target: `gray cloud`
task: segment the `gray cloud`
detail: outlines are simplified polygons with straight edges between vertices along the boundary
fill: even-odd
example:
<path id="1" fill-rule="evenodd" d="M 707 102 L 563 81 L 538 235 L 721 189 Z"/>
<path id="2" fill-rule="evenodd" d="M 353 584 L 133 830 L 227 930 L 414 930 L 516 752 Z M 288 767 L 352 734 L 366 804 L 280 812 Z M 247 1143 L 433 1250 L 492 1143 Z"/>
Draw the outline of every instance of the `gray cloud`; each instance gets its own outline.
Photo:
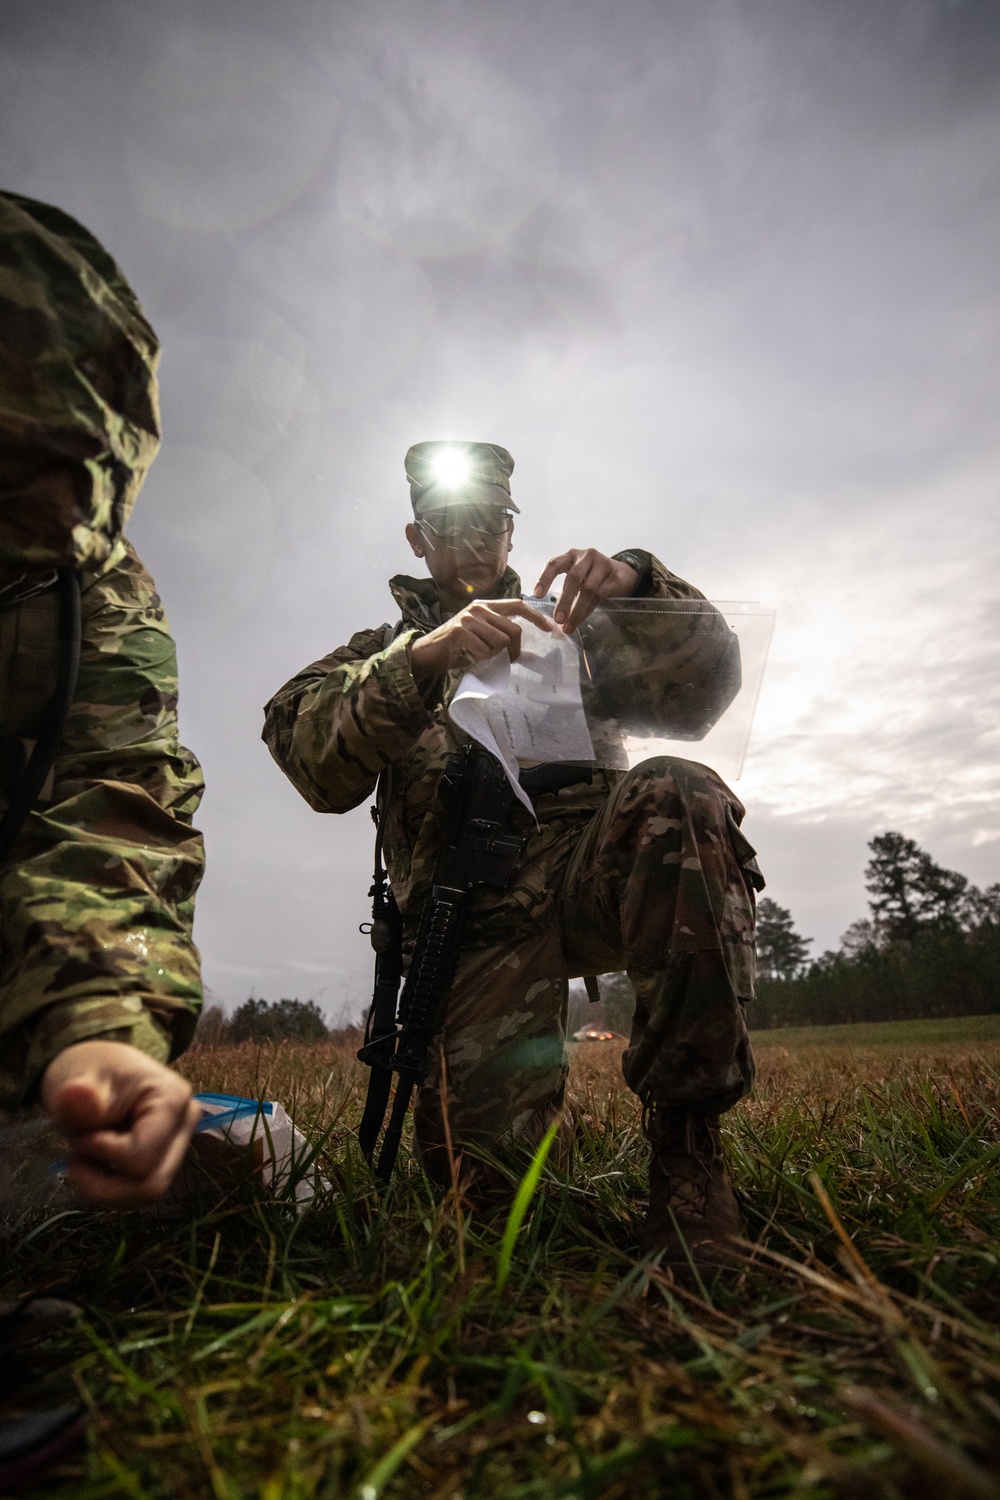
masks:
<path id="1" fill-rule="evenodd" d="M 59 203 L 100 233 L 133 279 L 163 339 L 164 448 L 137 509 L 132 535 L 159 581 L 180 642 L 183 733 L 206 762 L 210 863 L 197 923 L 209 983 L 229 1003 L 248 993 L 314 995 L 332 1011 L 364 1000 L 369 954 L 362 936 L 372 828 L 364 808 L 339 820 L 312 815 L 272 765 L 258 738 L 262 703 L 296 668 L 392 613 L 385 577 L 409 566 L 402 454 L 419 437 L 459 434 L 502 441 L 515 453 L 519 504 L 515 557 L 526 576 L 566 544 L 646 545 L 716 598 L 759 598 L 780 614 L 741 791 L 774 894 L 823 948 L 863 911 L 866 839 L 899 826 L 981 882 L 1000 877 L 997 664 L 1000 445 L 995 418 L 1000 345 L 1000 7 L 992 0 L 764 0 L 750 8 L 733 0 L 538 1 L 383 0 L 332 7 L 317 0 L 163 0 L 154 8 L 110 0 L 0 0 L 0 128 L 9 186 Z"/>

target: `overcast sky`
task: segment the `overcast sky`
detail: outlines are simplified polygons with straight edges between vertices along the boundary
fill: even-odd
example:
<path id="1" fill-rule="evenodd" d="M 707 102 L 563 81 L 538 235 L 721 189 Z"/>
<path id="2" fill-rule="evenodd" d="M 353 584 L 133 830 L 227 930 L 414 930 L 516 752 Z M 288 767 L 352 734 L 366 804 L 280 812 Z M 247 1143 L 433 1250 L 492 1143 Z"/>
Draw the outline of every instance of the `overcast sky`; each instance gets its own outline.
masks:
<path id="1" fill-rule="evenodd" d="M 409 569 L 403 453 L 416 439 L 445 436 L 497 441 L 513 451 L 519 518 L 513 559 L 530 586 L 541 561 L 564 546 L 647 547 L 715 599 L 758 599 L 779 614 L 740 793 L 772 894 L 823 949 L 865 910 L 866 840 L 897 827 L 982 884 L 1000 879 L 1000 595 L 996 580 L 1000 511 L 1000 6 L 993 0 L 430 0 L 156 0 L 0 0 L 0 127 L 4 186 L 59 204 L 93 229 L 123 265 L 161 338 L 164 447 L 138 503 L 130 534 L 160 585 L 180 648 L 182 735 L 205 763 L 209 866 L 196 921 L 208 985 L 229 1006 L 248 995 L 313 997 L 332 1014 L 367 1002 L 371 953 L 356 927 L 365 918 L 372 831 L 366 808 L 339 819 L 311 813 L 259 743 L 262 703 L 301 666 L 394 613 L 385 578 Z"/>

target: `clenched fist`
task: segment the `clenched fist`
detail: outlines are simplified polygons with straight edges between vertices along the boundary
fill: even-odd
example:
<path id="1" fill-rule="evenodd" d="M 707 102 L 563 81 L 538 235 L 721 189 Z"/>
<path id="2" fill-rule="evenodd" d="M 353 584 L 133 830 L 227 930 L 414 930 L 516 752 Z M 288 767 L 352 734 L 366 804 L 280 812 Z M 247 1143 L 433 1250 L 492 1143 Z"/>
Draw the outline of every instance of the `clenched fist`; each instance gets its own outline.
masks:
<path id="1" fill-rule="evenodd" d="M 201 1111 L 193 1099 L 189 1083 L 128 1043 L 94 1040 L 70 1045 L 53 1060 L 42 1077 L 41 1098 L 45 1108 L 69 1140 L 69 1178 L 83 1197 L 98 1205 L 128 1208 L 144 1205 L 162 1197 L 179 1169 Z"/>
<path id="2" fill-rule="evenodd" d="M 523 618 L 546 630 L 552 630 L 552 621 L 518 600 L 501 599 L 497 600 L 478 600 L 467 606 L 443 624 L 413 643 L 410 649 L 411 668 L 416 681 L 427 681 L 442 677 L 454 669 L 465 670 L 507 648 L 512 660 L 516 660 L 520 650 L 521 629 L 517 618 Z"/>

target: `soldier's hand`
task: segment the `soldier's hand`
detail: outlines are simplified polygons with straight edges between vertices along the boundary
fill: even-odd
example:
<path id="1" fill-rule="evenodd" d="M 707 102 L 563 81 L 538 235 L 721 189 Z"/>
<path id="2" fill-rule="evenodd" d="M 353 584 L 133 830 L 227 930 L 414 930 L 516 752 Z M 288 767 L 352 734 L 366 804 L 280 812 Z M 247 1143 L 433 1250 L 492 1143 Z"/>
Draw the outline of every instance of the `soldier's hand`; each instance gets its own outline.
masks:
<path id="1" fill-rule="evenodd" d="M 640 578 L 637 570 L 628 564 L 611 558 L 592 548 L 584 549 L 570 549 L 547 562 L 533 590 L 535 596 L 544 595 L 556 577 L 565 573 L 565 582 L 554 613 L 554 619 L 568 634 L 589 616 L 604 599 L 631 597 Z"/>
<path id="2" fill-rule="evenodd" d="M 552 622 L 545 616 L 518 600 L 502 599 L 492 601 L 480 600 L 473 602 L 439 627 L 413 642 L 410 651 L 411 669 L 416 680 L 431 680 L 445 675 L 452 669 L 468 670 L 475 663 L 488 659 L 504 649 L 508 650 L 512 660 L 516 660 L 520 650 L 521 630 L 518 619 L 523 618 L 546 630 L 552 630 Z"/>
<path id="3" fill-rule="evenodd" d="M 201 1113 L 187 1081 L 131 1045 L 97 1040 L 73 1044 L 57 1056 L 44 1073 L 40 1092 L 43 1105 L 69 1140 L 69 1177 L 82 1196 L 97 1205 L 135 1207 L 155 1201 L 165 1194 L 178 1170 Z"/>

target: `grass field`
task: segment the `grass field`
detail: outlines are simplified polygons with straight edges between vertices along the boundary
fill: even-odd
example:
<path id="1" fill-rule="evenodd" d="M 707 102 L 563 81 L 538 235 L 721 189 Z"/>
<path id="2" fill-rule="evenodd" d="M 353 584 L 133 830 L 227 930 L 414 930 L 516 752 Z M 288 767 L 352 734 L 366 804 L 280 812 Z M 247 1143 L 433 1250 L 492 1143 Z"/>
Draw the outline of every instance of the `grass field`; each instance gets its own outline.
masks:
<path id="1" fill-rule="evenodd" d="M 330 1190 L 303 1216 L 246 1188 L 171 1220 L 72 1213 L 37 1224 L 11 1242 L 6 1280 L 16 1290 L 43 1286 L 85 1303 L 87 1323 L 37 1355 L 38 1397 L 76 1388 L 91 1407 L 91 1445 L 30 1492 L 81 1498 L 205 1496 L 214 1500 L 409 1497 L 506 1500 L 754 1496 L 1000 1496 L 1000 1033 L 981 1034 L 971 1022 L 947 1023 L 947 1032 L 844 1027 L 851 1035 L 758 1034 L 759 1078 L 754 1097 L 725 1118 L 727 1148 L 754 1242 L 741 1266 L 693 1290 L 636 1261 L 643 1211 L 644 1155 L 635 1103 L 619 1082 L 615 1044 L 575 1047 L 569 1107 L 516 1239 L 508 1231 L 508 1203 L 476 1215 L 452 1195 L 434 1194 L 411 1163 L 387 1197 L 377 1193 L 353 1145 L 363 1070 L 336 1047 L 197 1050 L 183 1064 L 197 1087 L 281 1098 L 322 1148 Z"/>
<path id="2" fill-rule="evenodd" d="M 1000 1042 L 1000 1014 L 885 1022 L 861 1023 L 830 1026 L 798 1027 L 753 1031 L 752 1038 L 755 1050 L 777 1047 L 787 1048 L 846 1046 L 853 1048 L 879 1046 L 901 1047 L 909 1051 L 926 1047 L 967 1049 L 970 1044 L 985 1042 Z"/>

